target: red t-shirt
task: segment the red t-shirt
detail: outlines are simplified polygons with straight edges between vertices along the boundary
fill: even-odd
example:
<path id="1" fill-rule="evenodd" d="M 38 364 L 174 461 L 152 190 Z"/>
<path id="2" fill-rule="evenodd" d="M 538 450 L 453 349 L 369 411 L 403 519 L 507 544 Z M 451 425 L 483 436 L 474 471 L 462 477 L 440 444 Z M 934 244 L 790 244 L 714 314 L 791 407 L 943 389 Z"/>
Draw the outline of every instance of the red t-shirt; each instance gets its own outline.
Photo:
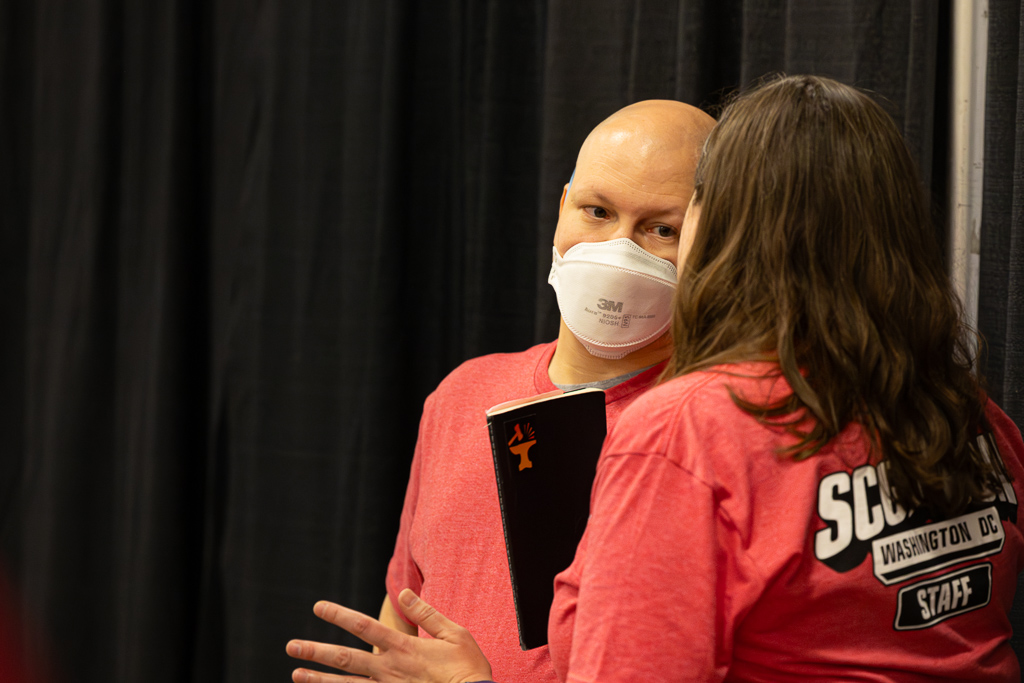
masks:
<path id="1" fill-rule="evenodd" d="M 885 467 L 870 464 L 863 430 L 852 424 L 815 456 L 799 462 L 775 454 L 790 439 L 735 407 L 728 387 L 752 401 L 788 394 L 786 381 L 703 372 L 675 379 L 642 395 L 623 415 L 606 441 L 592 495 L 590 521 L 572 566 L 558 576 L 549 629 L 551 658 L 560 678 L 573 682 L 720 680 L 759 681 L 857 680 L 861 681 L 1020 680 L 1018 662 L 1009 644 L 1011 608 L 1024 545 L 1017 505 L 1024 479 L 1024 445 L 1017 427 L 992 403 L 986 409 L 994 433 L 987 444 L 1002 455 L 1013 480 L 992 500 L 955 519 L 933 522 L 908 516 L 882 493 Z M 750 364 L 717 368 L 756 376 L 774 368 L 767 364 Z"/>
<path id="2" fill-rule="evenodd" d="M 395 548 L 386 579 L 388 593 L 398 614 L 397 595 L 405 586 L 413 589 L 440 612 L 471 631 L 491 664 L 494 678 L 502 683 L 557 683 L 546 646 L 523 652 L 520 648 L 485 410 L 499 403 L 555 390 L 548 376 L 548 366 L 557 344 L 549 342 L 520 353 L 490 355 L 470 360 L 452 372 L 426 401 Z M 664 365 L 657 366 L 605 391 L 608 423 L 611 427 L 627 405 L 654 383 Z"/>

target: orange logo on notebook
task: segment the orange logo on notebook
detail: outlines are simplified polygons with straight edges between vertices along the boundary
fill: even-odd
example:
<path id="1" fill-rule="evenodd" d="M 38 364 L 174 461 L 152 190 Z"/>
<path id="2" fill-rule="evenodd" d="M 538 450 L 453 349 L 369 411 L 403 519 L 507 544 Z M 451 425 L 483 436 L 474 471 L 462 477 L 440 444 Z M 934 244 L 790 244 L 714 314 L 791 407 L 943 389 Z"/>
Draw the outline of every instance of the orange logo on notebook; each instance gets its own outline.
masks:
<path id="1" fill-rule="evenodd" d="M 525 428 L 526 432 L 525 437 L 519 423 L 514 426 L 514 435 L 508 444 L 512 453 L 520 457 L 519 472 L 526 468 L 532 468 L 532 463 L 529 458 L 528 453 L 529 449 L 536 443 L 534 432 L 529 423 L 525 423 Z"/>

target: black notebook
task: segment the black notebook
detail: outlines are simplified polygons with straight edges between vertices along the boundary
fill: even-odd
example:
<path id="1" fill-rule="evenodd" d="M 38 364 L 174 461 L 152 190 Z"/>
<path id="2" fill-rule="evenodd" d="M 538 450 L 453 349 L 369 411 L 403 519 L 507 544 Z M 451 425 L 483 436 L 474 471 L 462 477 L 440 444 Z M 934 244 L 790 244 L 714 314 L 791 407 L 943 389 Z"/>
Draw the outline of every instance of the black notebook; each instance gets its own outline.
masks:
<path id="1" fill-rule="evenodd" d="M 568 393 L 559 391 L 497 405 L 487 411 L 487 415 L 521 647 L 526 650 L 547 644 L 548 617 L 553 598 L 553 577 L 571 564 L 588 518 L 590 495 L 598 459 L 606 432 L 605 394 L 599 389 L 585 389 Z"/>

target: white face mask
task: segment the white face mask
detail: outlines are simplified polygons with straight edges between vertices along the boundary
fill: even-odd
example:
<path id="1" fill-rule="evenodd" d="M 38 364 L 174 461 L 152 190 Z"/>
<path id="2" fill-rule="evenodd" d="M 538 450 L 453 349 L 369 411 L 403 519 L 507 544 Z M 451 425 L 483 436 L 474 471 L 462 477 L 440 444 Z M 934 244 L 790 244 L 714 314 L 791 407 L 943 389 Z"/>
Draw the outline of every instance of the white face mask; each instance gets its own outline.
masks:
<path id="1" fill-rule="evenodd" d="M 622 238 L 603 242 L 583 242 L 571 247 L 563 257 L 553 248 L 553 261 L 548 281 L 555 290 L 562 318 L 570 330 L 593 356 L 608 359 L 618 359 L 646 345 L 661 336 L 669 328 L 672 298 L 676 284 L 676 268 L 671 262 L 653 255 L 629 239 Z"/>

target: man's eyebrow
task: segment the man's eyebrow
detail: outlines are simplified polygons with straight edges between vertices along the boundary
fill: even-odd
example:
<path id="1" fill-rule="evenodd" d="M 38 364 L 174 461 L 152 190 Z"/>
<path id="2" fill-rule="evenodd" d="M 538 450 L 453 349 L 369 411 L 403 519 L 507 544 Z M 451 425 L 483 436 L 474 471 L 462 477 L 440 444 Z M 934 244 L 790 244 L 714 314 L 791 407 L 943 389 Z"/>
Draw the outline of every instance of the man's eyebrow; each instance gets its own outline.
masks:
<path id="1" fill-rule="evenodd" d="M 580 188 L 575 196 L 582 201 L 584 205 L 595 204 L 610 205 L 615 206 L 614 202 L 607 197 L 599 190 L 588 188 Z M 671 216 L 678 216 L 681 220 L 686 212 L 686 205 L 673 207 L 656 209 L 644 209 L 643 214 L 650 217 Z"/>
<path id="2" fill-rule="evenodd" d="M 598 202 L 596 203 L 612 204 L 611 200 L 600 192 L 600 191 L 587 188 L 584 188 L 577 191 L 577 196 L 581 196 L 589 201 Z"/>

